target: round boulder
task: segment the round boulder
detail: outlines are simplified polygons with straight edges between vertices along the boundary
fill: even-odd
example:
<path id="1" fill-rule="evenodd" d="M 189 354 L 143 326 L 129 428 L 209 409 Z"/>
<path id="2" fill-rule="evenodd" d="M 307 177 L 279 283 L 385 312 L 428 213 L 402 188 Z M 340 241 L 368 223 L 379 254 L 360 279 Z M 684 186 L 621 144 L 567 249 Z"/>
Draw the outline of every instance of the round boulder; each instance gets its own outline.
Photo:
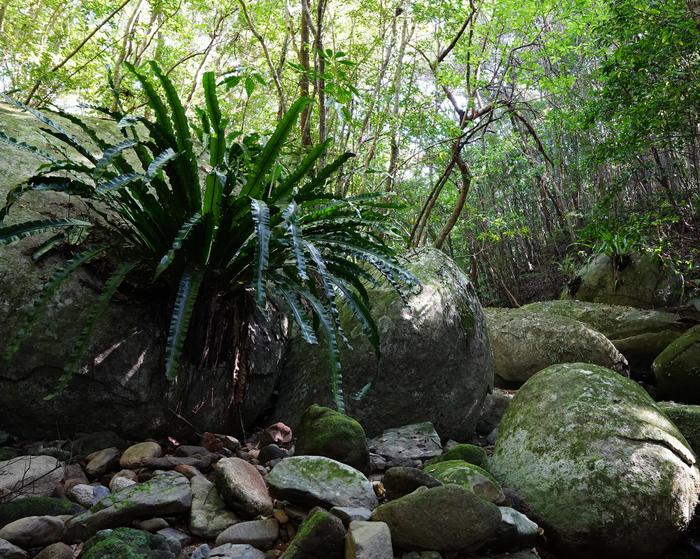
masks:
<path id="1" fill-rule="evenodd" d="M 530 514 L 545 530 L 548 540 L 565 552 L 567 557 L 634 558 L 656 558 L 668 549 L 689 524 L 698 500 L 700 477 L 694 454 L 678 431 L 649 396 L 639 385 L 606 368 L 588 364 L 577 363 L 551 366 L 537 374 L 522 386 L 510 405 L 500 425 L 490 469 L 504 486 L 511 489 L 529 506 Z"/>
<path id="2" fill-rule="evenodd" d="M 474 289 L 467 277 L 449 257 L 435 249 L 422 249 L 409 254 L 405 264 L 421 282 L 421 287 L 404 302 L 390 285 L 383 284 L 369 290 L 370 306 L 379 331 L 381 355 L 379 359 L 347 309 L 341 310 L 341 321 L 353 349 L 343 346 L 341 358 L 344 392 L 348 395 L 363 393 L 364 397 L 346 398 L 347 413 L 359 421 L 369 436 L 375 436 L 385 429 L 430 420 L 442 437 L 466 440 L 473 432 L 485 397 L 492 383 L 493 373 L 492 360 L 481 307 Z M 277 416 L 289 425 L 298 426 L 303 411 L 312 403 L 332 405 L 329 379 L 330 364 L 323 346 L 309 346 L 297 335 L 292 337 L 290 355 L 281 378 Z"/>
<path id="3" fill-rule="evenodd" d="M 668 346 L 654 361 L 653 370 L 659 387 L 664 394 L 673 400 L 690 404 L 700 404 L 700 324 L 688 331 Z"/>

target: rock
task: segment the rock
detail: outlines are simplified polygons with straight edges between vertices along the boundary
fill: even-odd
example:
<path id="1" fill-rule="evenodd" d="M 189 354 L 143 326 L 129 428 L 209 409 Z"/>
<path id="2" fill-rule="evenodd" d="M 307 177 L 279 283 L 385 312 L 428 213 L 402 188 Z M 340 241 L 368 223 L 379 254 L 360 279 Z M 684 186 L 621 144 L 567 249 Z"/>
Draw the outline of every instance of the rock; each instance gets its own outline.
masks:
<path id="1" fill-rule="evenodd" d="M 239 450 L 241 446 L 239 441 L 233 436 L 206 432 L 202 435 L 201 442 L 201 446 L 213 453 L 221 453 L 225 450 L 235 452 Z"/>
<path id="2" fill-rule="evenodd" d="M 96 477 L 103 475 L 113 467 L 117 465 L 119 461 L 120 453 L 119 449 L 115 447 L 111 447 L 97 452 L 88 463 L 85 468 L 86 473 L 91 476 Z"/>
<path id="3" fill-rule="evenodd" d="M 273 468 L 266 479 L 271 492 L 275 498 L 310 507 L 319 505 L 328 508 L 335 506 L 362 507 L 373 509 L 378 503 L 371 484 L 363 474 L 349 466 L 326 457 L 308 456 L 295 456 L 282 461 Z"/>
<path id="4" fill-rule="evenodd" d="M 296 432 L 297 436 L 295 447 L 295 455 L 310 455 L 325 456 L 347 464 L 361 471 L 368 471 L 369 461 L 369 451 L 364 430 L 360 424 L 352 418 L 329 408 L 313 404 L 305 411 Z"/>
<path id="5" fill-rule="evenodd" d="M 196 547 L 190 554 L 188 559 L 207 559 L 210 555 L 211 551 L 210 547 L 206 544 L 203 544 Z"/>
<path id="6" fill-rule="evenodd" d="M 64 466 L 64 480 L 62 484 L 64 492 L 69 490 L 74 486 L 80 484 L 88 484 L 90 483 L 80 464 L 68 464 Z"/>
<path id="7" fill-rule="evenodd" d="M 598 254 L 578 272 L 563 292 L 561 298 L 642 308 L 651 308 L 675 306 L 679 304 L 682 290 L 682 283 L 677 275 L 671 270 L 663 267 L 659 259 L 651 255 L 634 255 L 624 258 L 624 262 L 614 270 L 611 258 L 603 254 Z"/>
<path id="8" fill-rule="evenodd" d="M 697 325 L 686 332 L 667 347 L 655 360 L 653 364 L 653 369 L 659 389 L 667 396 L 673 400 L 689 404 L 700 404 L 700 325 Z"/>
<path id="9" fill-rule="evenodd" d="M 370 453 L 370 472 L 374 474 L 381 473 L 385 471 L 387 467 L 386 459 L 382 456 L 374 453 Z"/>
<path id="10" fill-rule="evenodd" d="M 112 493 L 116 492 L 133 485 L 137 483 L 136 481 L 124 476 L 119 475 L 115 475 L 110 481 L 109 488 Z"/>
<path id="11" fill-rule="evenodd" d="M 700 453 L 700 406 L 696 405 L 685 405 L 672 402 L 661 402 L 657 405 L 675 425 L 694 451 L 697 457 Z"/>
<path id="12" fill-rule="evenodd" d="M 0 527 L 19 519 L 31 516 L 53 516 L 72 515 L 85 511 L 82 507 L 66 499 L 62 499 L 49 497 L 26 497 L 26 498 L 15 500 L 10 502 L 0 503 Z"/>
<path id="13" fill-rule="evenodd" d="M 229 527 L 219 534 L 214 545 L 219 546 L 227 543 L 240 544 L 248 544 L 258 549 L 265 550 L 272 548 L 275 544 L 279 536 L 279 522 L 273 518 L 268 519 L 256 520 L 238 523 Z"/>
<path id="14" fill-rule="evenodd" d="M 571 318 L 583 323 L 592 329 L 601 333 L 610 340 L 617 349 L 624 355 L 633 371 L 637 370 L 646 371 L 650 370 L 653 361 L 670 343 L 681 335 L 687 328 L 678 314 L 663 311 L 642 309 L 626 306 L 571 300 L 556 300 L 528 304 L 521 308 L 531 311 Z"/>
<path id="15" fill-rule="evenodd" d="M 496 504 L 501 504 L 505 499 L 504 494 L 499 484 L 493 476 L 487 471 L 479 467 L 461 460 L 450 460 L 428 465 L 423 470 L 437 479 L 444 484 L 456 484 L 469 491 L 471 491 L 481 498 Z"/>
<path id="16" fill-rule="evenodd" d="M 378 365 L 375 353 L 348 310 L 341 310 L 341 321 L 353 349 L 341 348 L 344 393 L 349 394 L 360 392 L 372 378 L 371 387 L 361 400 L 346 398 L 347 413 L 359 422 L 369 436 L 377 435 L 387 428 L 431 420 L 442 437 L 466 440 L 472 435 L 484 399 L 493 381 L 492 359 L 480 304 L 475 291 L 467 277 L 448 256 L 436 249 L 424 248 L 410 254 L 407 265 L 420 280 L 422 287 L 408 297 L 407 306 L 389 285 L 381 285 L 369 290 L 370 305 L 379 330 L 381 360 Z M 290 355 L 282 373 L 276 415 L 291 426 L 296 426 L 306 408 L 313 403 L 329 406 L 333 404 L 328 381 L 328 361 L 324 348 L 308 345 L 298 335 L 291 340 Z"/>
<path id="17" fill-rule="evenodd" d="M 266 555 L 261 551 L 256 549 L 250 545 L 246 544 L 229 544 L 231 543 L 216 547 L 209 552 L 208 558 L 213 559 L 265 559 Z"/>
<path id="18" fill-rule="evenodd" d="M 174 555 L 179 556 L 183 548 L 191 542 L 192 538 L 186 533 L 171 527 L 168 527 L 158 530 L 157 534 L 165 539 Z"/>
<path id="19" fill-rule="evenodd" d="M 535 546 L 537 538 L 541 532 L 539 526 L 525 515 L 512 508 L 500 506 L 499 509 L 501 513 L 501 522 L 498 529 L 495 543 L 499 549 L 508 549 L 512 547 L 522 548 Z"/>
<path id="20" fill-rule="evenodd" d="M 272 443 L 265 446 L 261 449 L 259 454 L 258 459 L 261 464 L 268 464 L 269 462 L 287 457 L 289 455 L 287 450 L 280 448 L 277 444 Z"/>
<path id="21" fill-rule="evenodd" d="M 380 522 L 353 521 L 350 525 L 346 538 L 345 549 L 345 559 L 393 559 L 393 553 L 391 535 L 389 528 L 386 523 Z"/>
<path id="22" fill-rule="evenodd" d="M 328 559 L 341 559 L 343 554 L 346 531 L 340 519 L 317 506 L 309 514 L 300 526 L 294 538 L 282 556 L 282 559 L 309 559 L 313 557 Z"/>
<path id="23" fill-rule="evenodd" d="M 216 491 L 216 487 L 203 476 L 195 476 L 190 480 L 192 495 L 192 502 L 190 516 L 190 531 L 195 535 L 205 539 L 214 539 L 223 531 L 230 526 L 240 521 L 235 514 L 227 509 L 223 500 Z"/>
<path id="24" fill-rule="evenodd" d="M 99 431 L 80 436 L 73 441 L 70 446 L 71 452 L 74 456 L 84 457 L 99 451 L 110 448 L 115 448 L 122 450 L 128 446 L 125 440 L 113 431 Z"/>
<path id="25" fill-rule="evenodd" d="M 100 530 L 127 524 L 134 520 L 159 516 L 175 515 L 185 513 L 190 510 L 192 496 L 189 481 L 180 474 L 167 472 L 156 475 L 148 481 L 128 487 L 103 499 L 86 512 L 71 519 L 67 524 L 66 541 L 74 541 L 85 540 Z"/>
<path id="26" fill-rule="evenodd" d="M 27 552 L 18 547 L 3 539 L 0 539 L 0 558 L 5 559 L 28 559 L 29 556 Z"/>
<path id="27" fill-rule="evenodd" d="M 169 527 L 168 522 L 162 518 L 156 517 L 136 522 L 134 525 L 139 529 L 145 531 L 152 532 L 156 532 L 165 528 Z"/>
<path id="28" fill-rule="evenodd" d="M 351 522 L 357 520 L 366 521 L 371 518 L 372 511 L 369 509 L 361 507 L 332 507 L 330 510 L 331 513 L 340 518 L 346 528 L 348 527 Z"/>
<path id="29" fill-rule="evenodd" d="M 215 471 L 215 480 L 216 486 L 227 505 L 235 512 L 246 517 L 254 517 L 258 515 L 272 515 L 272 501 L 268 493 L 264 479 L 254 466 L 239 458 L 224 458 L 218 462 Z"/>
<path id="30" fill-rule="evenodd" d="M 386 495 L 389 500 L 393 500 L 399 498 L 412 492 L 419 487 L 436 487 L 442 485 L 442 482 L 437 480 L 436 478 L 420 469 L 411 467 L 392 467 L 386 471 L 385 475 L 382 482 L 386 491 Z"/>
<path id="31" fill-rule="evenodd" d="M 487 455 L 483 448 L 470 444 L 461 443 L 455 445 L 444 453 L 429 460 L 426 465 L 434 464 L 445 461 L 460 460 L 480 467 L 484 469 L 488 469 L 488 460 Z"/>
<path id="32" fill-rule="evenodd" d="M 639 385 L 608 369 L 581 363 L 551 366 L 533 377 L 517 392 L 501 423 L 490 469 L 503 485 L 512 489 L 527 503 L 530 517 L 544 528 L 548 541 L 563 550 L 567 557 L 657 557 L 674 542 L 689 523 L 698 499 L 700 477 L 693 454 L 674 426 Z"/>
<path id="33" fill-rule="evenodd" d="M 163 537 L 146 532 L 129 528 L 104 529 L 98 533 L 84 544 L 80 559 L 120 559 L 124 558 L 175 559 L 176 555 L 171 550 L 167 542 Z"/>
<path id="34" fill-rule="evenodd" d="M 66 496 L 71 500 L 88 509 L 98 502 L 103 498 L 110 494 L 109 490 L 105 487 L 100 485 L 95 485 L 77 484 L 67 491 Z"/>
<path id="35" fill-rule="evenodd" d="M 28 548 L 33 547 L 42 547 L 60 541 L 65 531 L 65 527 L 62 520 L 53 516 L 31 516 L 17 520 L 6 525 L 0 529 L 0 539 L 3 539 L 15 545 Z"/>
<path id="36" fill-rule="evenodd" d="M 433 488 L 420 488 L 408 495 L 381 505 L 373 513 L 371 520 L 385 522 L 389 527 L 393 544 L 400 549 L 412 549 L 441 551 L 458 551 L 477 546 L 494 537 L 501 520 L 501 515 L 497 506 L 480 498 L 456 485 L 447 485 Z"/>
<path id="37" fill-rule="evenodd" d="M 431 423 L 426 422 L 385 430 L 381 435 L 370 440 L 369 445 L 371 451 L 385 458 L 388 466 L 406 465 L 413 466 L 415 462 L 432 458 L 441 454 L 442 448 L 439 436 Z M 408 464 L 399 464 L 399 460 L 408 460 Z"/>
<path id="38" fill-rule="evenodd" d="M 260 446 L 264 446 L 270 444 L 285 445 L 291 443 L 293 438 L 293 433 L 291 428 L 283 422 L 278 422 L 266 428 L 260 435 L 258 442 Z"/>
<path id="39" fill-rule="evenodd" d="M 151 459 L 162 457 L 162 448 L 157 442 L 148 441 L 135 444 L 126 449 L 119 460 L 119 464 L 122 468 L 129 469 L 136 469 L 142 466 Z"/>
<path id="40" fill-rule="evenodd" d="M 544 314 L 521 309 L 484 309 L 494 357 L 495 373 L 497 377 L 514 386 L 518 386 L 537 372 L 552 364 L 575 362 L 583 362 L 601 365 L 627 375 L 629 371 L 627 361 L 605 336 L 589 328 L 581 322 L 562 316 Z"/>
<path id="41" fill-rule="evenodd" d="M 75 555 L 71 547 L 61 542 L 57 542 L 46 547 L 33 558 L 36 559 L 74 559 Z"/>
<path id="42" fill-rule="evenodd" d="M 476 428 L 476 433 L 480 435 L 487 435 L 496 429 L 501 420 L 506 409 L 513 397 L 513 393 L 499 388 L 494 388 L 492 393 L 488 394 L 485 400 Z"/>
<path id="43" fill-rule="evenodd" d="M 208 471 L 214 459 L 214 455 L 210 453 L 204 456 L 192 456 L 188 457 L 168 456 L 152 458 L 145 460 L 141 466 L 156 470 L 173 470 L 183 466 L 188 467 L 195 468 L 201 471 Z"/>
<path id="44" fill-rule="evenodd" d="M 11 499 L 29 496 L 50 496 L 60 484 L 64 477 L 64 466 L 57 459 L 47 456 L 20 456 L 9 460 L 0 462 L 0 498 Z M 0 393 L 4 393 L 4 384 L 3 389 Z"/>

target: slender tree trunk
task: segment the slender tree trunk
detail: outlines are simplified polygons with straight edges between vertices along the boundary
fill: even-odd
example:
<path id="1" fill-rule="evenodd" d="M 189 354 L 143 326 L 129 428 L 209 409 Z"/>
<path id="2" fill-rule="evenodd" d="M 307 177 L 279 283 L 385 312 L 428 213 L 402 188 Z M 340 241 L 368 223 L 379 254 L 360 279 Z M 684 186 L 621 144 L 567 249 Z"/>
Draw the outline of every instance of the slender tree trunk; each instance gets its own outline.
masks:
<path id="1" fill-rule="evenodd" d="M 301 0 L 302 7 L 301 12 L 300 37 L 299 62 L 303 69 L 299 79 L 300 94 L 308 98 L 310 91 L 310 84 L 309 80 L 310 68 L 310 59 L 309 55 L 310 41 L 310 31 L 309 12 L 305 5 L 307 0 Z M 310 127 L 310 121 L 311 109 L 308 104 L 303 111 L 300 118 L 301 140 L 302 146 L 310 146 L 312 142 Z"/>
<path id="2" fill-rule="evenodd" d="M 325 82 L 324 76 L 325 72 L 325 59 L 323 39 L 323 22 L 326 5 L 326 0 L 318 0 L 316 26 L 316 35 L 315 46 L 317 53 L 317 90 L 318 98 L 319 120 L 318 127 L 319 143 L 325 142 L 327 136 L 327 114 L 326 105 Z"/>

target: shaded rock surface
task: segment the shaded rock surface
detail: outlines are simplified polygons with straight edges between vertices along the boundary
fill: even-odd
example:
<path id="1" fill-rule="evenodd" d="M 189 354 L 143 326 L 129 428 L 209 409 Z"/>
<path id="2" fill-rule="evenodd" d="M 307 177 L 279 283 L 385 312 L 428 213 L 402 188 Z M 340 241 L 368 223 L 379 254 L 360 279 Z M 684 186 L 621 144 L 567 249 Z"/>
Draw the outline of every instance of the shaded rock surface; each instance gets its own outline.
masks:
<path id="1" fill-rule="evenodd" d="M 427 465 L 424 469 L 425 472 L 431 475 L 444 484 L 456 484 L 465 489 L 472 492 L 483 499 L 498 504 L 502 503 L 505 499 L 504 494 L 499 484 L 491 474 L 478 466 L 466 462 L 462 460 L 449 460 Z"/>
<path id="2" fill-rule="evenodd" d="M 700 405 L 686 405 L 673 402 L 659 402 L 658 406 L 674 424 L 692 448 L 697 456 L 700 454 Z"/>
<path id="3" fill-rule="evenodd" d="M 676 401 L 692 404 L 700 404 L 700 324 L 689 330 L 669 345 L 655 360 L 653 364 L 653 370 L 659 388 L 664 395 Z"/>
<path id="4" fill-rule="evenodd" d="M 353 521 L 350 524 L 346 539 L 345 550 L 345 559 L 389 559 L 393 557 L 391 534 L 388 526 L 382 522 Z"/>
<path id="5" fill-rule="evenodd" d="M 386 491 L 386 495 L 389 500 L 393 500 L 408 494 L 420 487 L 437 487 L 443 483 L 425 471 L 415 468 L 401 466 L 389 468 L 386 472 L 382 481 L 384 487 Z"/>
<path id="6" fill-rule="evenodd" d="M 209 481 L 203 476 L 194 476 L 190 481 L 192 496 L 192 502 L 190 516 L 190 531 L 199 537 L 211 539 L 215 538 L 228 527 L 240 521 L 236 514 L 226 508 L 224 501 L 219 495 L 214 484 Z"/>
<path id="7" fill-rule="evenodd" d="M 346 531 L 340 519 L 321 508 L 317 507 L 310 512 L 308 516 L 300 526 L 296 535 L 282 556 L 283 559 L 308 559 L 314 557 L 322 557 L 330 559 L 341 559 L 343 555 Z"/>
<path id="8" fill-rule="evenodd" d="M 113 530 L 109 529 L 101 531 L 85 543 L 81 555 L 81 559 L 137 558 L 144 557 L 150 559 L 175 559 L 177 555 L 172 552 L 165 538 L 142 531 L 129 528 L 117 528 Z"/>

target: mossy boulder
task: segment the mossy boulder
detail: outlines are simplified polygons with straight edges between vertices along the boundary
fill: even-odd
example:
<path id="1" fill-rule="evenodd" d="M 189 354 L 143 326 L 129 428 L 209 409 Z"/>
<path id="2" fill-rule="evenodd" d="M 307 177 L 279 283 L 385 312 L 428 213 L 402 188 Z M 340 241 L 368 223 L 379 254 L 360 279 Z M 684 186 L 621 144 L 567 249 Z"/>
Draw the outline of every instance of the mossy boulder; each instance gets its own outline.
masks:
<path id="1" fill-rule="evenodd" d="M 528 304 L 521 308 L 551 315 L 563 316 L 577 320 L 606 336 L 625 357 L 633 371 L 638 370 L 649 371 L 654 360 L 665 348 L 685 331 L 687 327 L 678 314 L 656 310 L 634 308 L 634 307 L 573 300 L 555 300 Z"/>
<path id="2" fill-rule="evenodd" d="M 82 507 L 66 499 L 37 496 L 29 496 L 27 497 L 9 502 L 0 503 L 0 527 L 22 518 L 33 516 L 49 516 L 72 515 L 85 511 Z"/>
<path id="3" fill-rule="evenodd" d="M 472 444 L 460 443 L 451 448 L 444 453 L 429 460 L 426 465 L 435 464 L 441 462 L 458 460 L 467 462 L 488 470 L 488 458 L 485 450 L 481 447 Z"/>
<path id="4" fill-rule="evenodd" d="M 585 362 L 605 366 L 624 374 L 628 374 L 628 364 L 624 357 L 604 335 L 571 318 L 521 309 L 485 308 L 486 321 L 493 351 L 496 376 L 510 386 L 518 386 L 539 371 L 553 364 L 575 362 Z"/>
<path id="5" fill-rule="evenodd" d="M 679 277 L 655 256 L 646 254 L 626 255 L 615 268 L 611 258 L 603 254 L 597 254 L 590 262 L 583 266 L 563 291 L 561 298 L 642 308 L 654 308 L 674 306 L 680 303 L 682 283 Z"/>
<path id="6" fill-rule="evenodd" d="M 530 516 L 544 528 L 548 540 L 570 557 L 631 558 L 655 558 L 668 549 L 689 524 L 698 500 L 700 477 L 695 456 L 683 437 L 651 398 L 638 384 L 606 368 L 590 364 L 577 363 L 554 365 L 538 373 L 522 386 L 508 408 L 500 426 L 491 463 L 491 471 L 504 487 L 514 490 L 528 507 Z"/>
<path id="7" fill-rule="evenodd" d="M 456 484 L 484 499 L 499 505 L 504 502 L 505 497 L 498 481 L 487 471 L 480 467 L 461 460 L 448 460 L 424 466 L 424 471 L 445 484 Z"/>
<path id="8" fill-rule="evenodd" d="M 691 404 L 700 404 L 700 325 L 692 328 L 668 346 L 655 360 L 653 364 L 653 369 L 658 386 L 664 395 L 675 401 Z"/>
<path id="9" fill-rule="evenodd" d="M 673 402 L 660 402 L 658 405 L 666 415 L 675 425 L 688 442 L 695 452 L 696 456 L 700 455 L 700 405 L 686 405 Z"/>
<path id="10" fill-rule="evenodd" d="M 81 559 L 175 559 L 175 555 L 171 551 L 168 543 L 164 537 L 140 530 L 128 528 L 118 528 L 113 530 L 109 529 L 100 532 L 86 542 L 80 555 Z"/>
<path id="11" fill-rule="evenodd" d="M 404 263 L 420 280 L 422 286 L 404 302 L 389 284 L 381 284 L 369 290 L 370 306 L 379 330 L 381 355 L 379 359 L 349 311 L 341 310 L 341 321 L 353 349 L 343 346 L 341 358 L 345 394 L 356 394 L 371 383 L 363 398 L 346 398 L 347 413 L 359 421 L 371 438 L 388 428 L 431 420 L 441 437 L 464 441 L 473 433 L 482 405 L 493 379 L 493 366 L 480 303 L 468 278 L 448 256 L 438 250 L 426 248 L 408 254 Z M 310 404 L 332 405 L 329 383 L 329 360 L 323 345 L 309 346 L 297 335 L 291 340 L 290 355 L 281 378 L 280 397 L 276 413 L 277 418 L 294 427 L 299 424 L 302 414 Z"/>
<path id="12" fill-rule="evenodd" d="M 300 526 L 294 538 L 280 559 L 305 559 L 315 557 L 327 559 L 343 559 L 346 531 L 342 521 L 336 516 L 319 507 L 311 510 Z"/>
<path id="13" fill-rule="evenodd" d="M 361 471 L 367 471 L 369 462 L 369 450 L 366 436 L 363 428 L 355 419 L 326 407 L 320 406 L 314 404 L 307 408 L 296 431 L 297 438 L 295 448 L 295 455 L 312 455 L 325 456 L 347 464 Z"/>

